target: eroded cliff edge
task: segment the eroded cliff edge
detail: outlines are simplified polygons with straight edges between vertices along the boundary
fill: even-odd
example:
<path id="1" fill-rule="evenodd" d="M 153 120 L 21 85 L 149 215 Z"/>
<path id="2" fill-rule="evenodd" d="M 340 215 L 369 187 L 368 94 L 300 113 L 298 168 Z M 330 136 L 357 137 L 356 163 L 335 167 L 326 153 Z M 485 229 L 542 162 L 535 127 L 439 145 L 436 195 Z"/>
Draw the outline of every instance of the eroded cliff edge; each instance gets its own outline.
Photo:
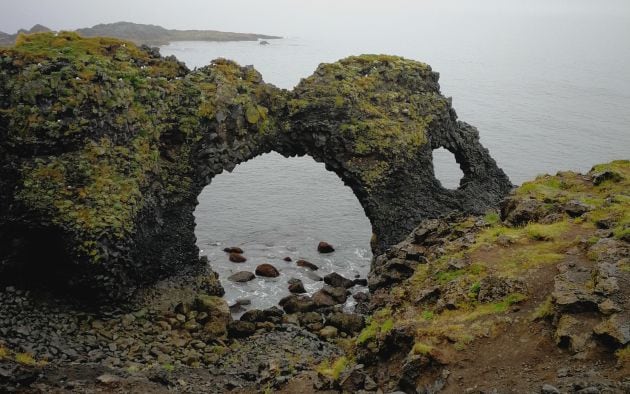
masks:
<path id="1" fill-rule="evenodd" d="M 139 285 L 193 267 L 200 262 L 194 236 L 194 211 L 198 194 L 216 174 L 272 149 L 286 156 L 307 154 L 322 162 L 352 188 L 370 220 L 375 234 L 373 249 L 378 252 L 398 242 L 422 220 L 453 211 L 480 213 L 496 205 L 512 186 L 481 143 L 475 128 L 458 120 L 449 100 L 439 93 L 438 74 L 425 64 L 390 56 L 366 55 L 320 65 L 312 76 L 303 80 L 292 92 L 264 83 L 258 71 L 221 59 L 193 72 L 173 58 L 164 58 L 151 50 L 113 39 L 83 38 L 73 33 L 44 33 L 21 37 L 13 48 L 1 50 L 0 54 L 0 277 L 59 284 L 98 300 L 127 298 Z M 441 146 L 453 152 L 465 175 L 457 190 L 445 190 L 433 175 L 431 151 Z"/>

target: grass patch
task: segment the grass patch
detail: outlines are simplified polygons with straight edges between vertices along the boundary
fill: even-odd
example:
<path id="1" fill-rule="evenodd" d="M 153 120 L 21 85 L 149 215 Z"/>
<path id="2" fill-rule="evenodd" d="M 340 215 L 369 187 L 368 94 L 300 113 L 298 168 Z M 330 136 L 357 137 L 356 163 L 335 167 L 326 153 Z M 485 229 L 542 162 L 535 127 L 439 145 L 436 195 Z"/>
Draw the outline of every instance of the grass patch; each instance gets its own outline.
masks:
<path id="1" fill-rule="evenodd" d="M 456 350 L 461 351 L 465 349 L 468 345 L 474 341 L 474 336 L 468 334 L 465 334 L 461 335 L 459 340 L 454 343 L 453 345 Z"/>
<path id="2" fill-rule="evenodd" d="M 529 239 L 540 241 L 549 241 L 554 240 L 560 237 L 568 231 L 569 227 L 569 223 L 565 221 L 550 224 L 546 224 L 532 223 L 527 225 L 524 229 L 525 233 Z"/>
<path id="3" fill-rule="evenodd" d="M 392 318 L 392 312 L 390 308 L 386 307 L 375 312 L 373 316 L 369 318 L 369 323 L 361 332 L 356 339 L 356 343 L 360 345 L 387 333 L 392 330 L 394 326 L 394 322 Z"/>
<path id="4" fill-rule="evenodd" d="M 392 330 L 394 326 L 394 323 L 392 318 L 388 319 L 382 324 L 380 331 L 381 333 L 385 334 Z"/>
<path id="5" fill-rule="evenodd" d="M 469 297 L 475 299 L 476 299 L 480 291 L 481 287 L 480 282 L 475 282 L 470 286 L 469 293 Z"/>
<path id="6" fill-rule="evenodd" d="M 469 322 L 490 314 L 504 313 L 513 305 L 521 302 L 527 299 L 526 295 L 519 293 L 514 293 L 507 296 L 502 300 L 497 302 L 477 305 L 473 305 L 471 309 L 462 308 L 457 310 L 443 312 L 440 316 L 446 320 L 456 322 Z M 439 323 L 443 319 L 436 319 L 435 323 Z"/>
<path id="7" fill-rule="evenodd" d="M 379 334 L 382 335 L 387 333 L 393 329 L 394 324 L 393 319 L 390 318 L 381 323 L 373 319 L 368 326 L 363 329 L 357 338 L 357 344 L 362 344 L 377 337 Z"/>
<path id="8" fill-rule="evenodd" d="M 494 313 L 499 313 L 506 312 L 510 306 L 521 302 L 527 299 L 525 295 L 521 293 L 514 293 L 509 295 L 504 299 L 500 302 L 488 304 L 492 308 Z"/>
<path id="9" fill-rule="evenodd" d="M 538 306 L 532 314 L 532 320 L 539 320 L 546 319 L 553 316 L 554 312 L 553 304 L 551 295 L 550 295 Z"/>
<path id="10" fill-rule="evenodd" d="M 507 249 L 501 251 L 498 259 L 499 263 L 495 264 L 495 268 L 504 275 L 509 276 L 516 276 L 524 270 L 534 269 L 544 265 L 557 263 L 565 259 L 564 250 L 569 243 L 556 241 L 554 242 L 548 242 L 536 243 L 519 247 L 514 247 Z"/>
<path id="11" fill-rule="evenodd" d="M 1 360 L 8 357 L 9 355 L 9 351 L 4 347 L 0 345 L 0 360 Z"/>
<path id="12" fill-rule="evenodd" d="M 615 353 L 615 355 L 620 363 L 625 364 L 630 364 L 630 346 L 626 346 L 625 348 L 618 349 Z"/>
<path id="13" fill-rule="evenodd" d="M 17 353 L 15 356 L 15 361 L 21 364 L 30 366 L 37 365 L 37 362 L 30 353 Z"/>
<path id="14" fill-rule="evenodd" d="M 434 347 L 425 343 L 421 342 L 416 342 L 413 347 L 412 350 L 413 354 L 418 355 L 426 355 L 430 354 Z"/>
<path id="15" fill-rule="evenodd" d="M 458 269 L 460 270 L 448 271 L 440 271 L 435 274 L 435 277 L 439 283 L 444 284 L 449 282 L 459 277 L 465 275 L 466 271 L 462 269 Z"/>
<path id="16" fill-rule="evenodd" d="M 421 315 L 422 319 L 427 321 L 432 320 L 433 320 L 435 316 L 434 312 L 429 310 L 424 310 Z"/>
<path id="17" fill-rule="evenodd" d="M 486 222 L 491 225 L 495 225 L 500 222 L 500 214 L 494 211 L 489 211 L 491 212 L 487 212 L 484 217 L 485 222 Z"/>
<path id="18" fill-rule="evenodd" d="M 342 372 L 345 370 L 349 363 L 349 361 L 346 356 L 342 356 L 330 365 L 329 361 L 325 361 L 316 368 L 317 372 L 323 375 L 328 377 L 334 381 L 338 380 Z"/>

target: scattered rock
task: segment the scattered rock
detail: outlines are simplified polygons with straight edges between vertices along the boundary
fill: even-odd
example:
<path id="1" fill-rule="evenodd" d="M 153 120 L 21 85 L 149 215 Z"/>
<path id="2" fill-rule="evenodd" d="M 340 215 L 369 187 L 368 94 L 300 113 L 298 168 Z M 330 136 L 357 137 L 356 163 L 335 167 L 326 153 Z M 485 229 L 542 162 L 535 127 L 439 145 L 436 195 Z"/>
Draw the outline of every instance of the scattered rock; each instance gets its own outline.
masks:
<path id="1" fill-rule="evenodd" d="M 275 278 L 273 277 L 277 277 L 281 274 L 279 272 L 273 265 L 264 263 L 266 264 L 257 265 L 255 272 L 256 276 Z"/>
<path id="2" fill-rule="evenodd" d="M 366 374 L 364 370 L 362 365 L 357 365 L 350 370 L 345 372 L 340 379 L 339 385 L 343 393 L 355 393 L 361 391 L 364 387 L 364 383 L 366 378 Z"/>
<path id="3" fill-rule="evenodd" d="M 319 281 L 323 281 L 323 278 L 315 273 L 309 270 L 310 271 L 306 271 L 305 274 L 308 278 L 316 282 Z"/>
<path id="4" fill-rule="evenodd" d="M 598 308 L 601 313 L 605 315 L 610 315 L 614 313 L 621 312 L 622 310 L 615 302 L 608 298 L 599 304 L 598 303 Z"/>
<path id="5" fill-rule="evenodd" d="M 251 305 L 251 299 L 247 298 L 239 298 L 235 300 L 235 303 L 241 305 L 245 306 L 247 305 Z"/>
<path id="6" fill-rule="evenodd" d="M 284 312 L 280 309 L 274 306 L 263 310 L 263 311 L 265 318 L 265 320 L 274 323 L 280 323 L 284 314 Z"/>
<path id="7" fill-rule="evenodd" d="M 222 298 L 216 296 L 198 295 L 195 300 L 194 305 L 197 311 L 206 313 L 212 321 L 227 325 L 232 320 L 229 307 L 226 301 Z"/>
<path id="8" fill-rule="evenodd" d="M 228 277 L 228 280 L 235 282 L 247 282 L 252 280 L 256 277 L 253 273 L 246 271 L 240 271 L 235 273 Z"/>
<path id="9" fill-rule="evenodd" d="M 320 242 L 319 243 L 317 249 L 319 253 L 324 253 L 322 254 L 331 253 L 335 251 L 335 250 L 333 246 L 326 242 L 322 241 Z"/>
<path id="10" fill-rule="evenodd" d="M 576 200 L 571 200 L 564 204 L 563 208 L 566 213 L 571 217 L 575 218 L 581 216 L 592 209 L 589 205 L 585 204 L 580 201 Z"/>
<path id="11" fill-rule="evenodd" d="M 337 328 L 341 331 L 351 334 L 359 332 L 364 328 L 365 324 L 365 320 L 363 316 L 358 314 L 350 313 L 334 313 L 327 318 L 326 324 L 333 326 Z"/>
<path id="12" fill-rule="evenodd" d="M 345 303 L 347 299 L 347 295 L 348 293 L 346 289 L 341 287 L 332 287 L 326 285 L 320 290 L 314 293 L 312 297 L 312 301 L 317 308 L 329 307 L 332 306 Z"/>
<path id="13" fill-rule="evenodd" d="M 526 287 L 523 281 L 517 279 L 503 278 L 490 275 L 482 279 L 479 284 L 479 290 L 477 298 L 479 302 L 486 303 L 500 301 L 510 294 L 519 293 L 526 293 Z"/>
<path id="14" fill-rule="evenodd" d="M 241 321 L 245 321 L 254 323 L 259 322 L 265 321 L 266 319 L 265 313 L 261 310 L 257 309 L 251 309 L 253 310 L 246 311 L 240 318 Z"/>
<path id="15" fill-rule="evenodd" d="M 110 385 L 115 383 L 119 383 L 122 379 L 118 376 L 110 374 L 105 374 L 98 376 L 96 379 L 99 383 L 107 385 Z"/>
<path id="16" fill-rule="evenodd" d="M 591 174 L 594 185 L 598 186 L 606 181 L 610 181 L 616 183 L 621 181 L 624 179 L 622 175 L 614 171 L 606 170 L 607 171 L 595 172 Z"/>
<path id="17" fill-rule="evenodd" d="M 332 296 L 326 292 L 322 290 L 320 290 L 315 293 L 314 293 L 312 297 L 312 301 L 316 307 L 320 308 L 321 307 L 330 307 L 338 304 Z"/>
<path id="18" fill-rule="evenodd" d="M 544 203 L 535 199 L 523 199 L 519 197 L 508 197 L 501 203 L 501 219 L 513 225 L 523 225 L 531 222 L 535 222 L 542 218 L 551 212 L 545 207 Z"/>
<path id="19" fill-rule="evenodd" d="M 325 339 L 330 339 L 334 338 L 338 336 L 338 331 L 336 327 L 330 326 L 326 326 L 319 331 L 319 336 Z"/>
<path id="20" fill-rule="evenodd" d="M 296 265 L 302 267 L 307 268 L 314 271 L 319 269 L 319 267 L 312 263 L 308 261 L 304 260 L 297 260 Z"/>
<path id="21" fill-rule="evenodd" d="M 282 259 L 286 262 L 291 262 L 292 260 L 292 258 L 288 256 L 287 256 Z"/>
<path id="22" fill-rule="evenodd" d="M 365 292 L 359 292 L 352 295 L 353 299 L 354 299 L 358 302 L 365 302 L 369 301 L 370 297 L 369 293 Z"/>
<path id="23" fill-rule="evenodd" d="M 562 315 L 558 323 L 555 335 L 556 342 L 558 346 L 568 349 L 575 353 L 585 350 L 591 336 L 590 331 L 585 325 L 583 321 L 577 319 L 570 315 Z"/>
<path id="24" fill-rule="evenodd" d="M 301 294 L 306 293 L 303 283 L 300 279 L 292 278 L 288 280 L 288 288 L 291 293 L 297 294 Z"/>
<path id="25" fill-rule="evenodd" d="M 619 314 L 614 314 L 594 328 L 593 331 L 596 335 L 602 336 L 614 342 L 618 346 L 624 346 L 630 342 L 630 314 L 623 315 L 618 313 Z"/>
<path id="26" fill-rule="evenodd" d="M 279 304 L 284 310 L 287 313 L 305 312 L 312 311 L 316 306 L 312 298 L 308 296 L 304 295 L 300 295 L 292 294 L 280 300 Z"/>
<path id="27" fill-rule="evenodd" d="M 354 281 L 346 278 L 337 273 L 334 272 L 325 276 L 324 277 L 324 282 L 329 285 L 333 287 L 340 287 L 349 288 L 354 286 Z"/>
<path id="28" fill-rule="evenodd" d="M 238 263 L 243 263 L 247 261 L 247 260 L 242 254 L 236 253 L 230 253 L 229 255 L 229 259 L 231 262 Z"/>
<path id="29" fill-rule="evenodd" d="M 256 325 L 252 322 L 240 320 L 230 322 L 227 328 L 229 336 L 235 338 L 243 338 L 252 335 L 256 330 Z"/>
<path id="30" fill-rule="evenodd" d="M 223 249 L 224 251 L 225 252 L 231 254 L 233 253 L 238 254 L 242 254 L 245 252 L 239 247 L 228 247 Z"/>
<path id="31" fill-rule="evenodd" d="M 549 384 L 544 384 L 541 389 L 541 394 L 559 394 L 562 392 L 555 387 Z"/>

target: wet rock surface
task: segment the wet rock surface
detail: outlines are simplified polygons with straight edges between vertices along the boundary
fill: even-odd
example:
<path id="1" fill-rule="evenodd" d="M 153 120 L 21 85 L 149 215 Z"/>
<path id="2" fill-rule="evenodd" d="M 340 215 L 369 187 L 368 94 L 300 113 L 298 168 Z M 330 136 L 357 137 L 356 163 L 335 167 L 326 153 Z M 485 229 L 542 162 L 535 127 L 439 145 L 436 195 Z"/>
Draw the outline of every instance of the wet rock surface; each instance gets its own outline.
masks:
<path id="1" fill-rule="evenodd" d="M 324 241 L 320 241 L 317 247 L 318 252 L 324 254 L 331 253 L 335 251 L 334 247 L 330 244 Z"/>
<path id="2" fill-rule="evenodd" d="M 281 274 L 279 272 L 273 265 L 269 264 L 261 264 L 256 267 L 255 273 L 257 276 L 268 277 L 272 278 L 277 277 Z"/>

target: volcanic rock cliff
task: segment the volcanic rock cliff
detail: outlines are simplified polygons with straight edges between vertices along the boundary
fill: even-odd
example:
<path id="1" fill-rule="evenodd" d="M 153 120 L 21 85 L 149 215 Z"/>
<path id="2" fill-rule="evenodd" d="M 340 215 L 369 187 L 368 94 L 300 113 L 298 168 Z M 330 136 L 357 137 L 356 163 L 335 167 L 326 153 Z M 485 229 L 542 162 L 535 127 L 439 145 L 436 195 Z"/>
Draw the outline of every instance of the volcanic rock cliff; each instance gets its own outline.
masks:
<path id="1" fill-rule="evenodd" d="M 237 164 L 272 150 L 287 156 L 307 154 L 320 161 L 352 188 L 374 227 L 373 249 L 378 252 L 403 239 L 421 220 L 453 211 L 481 213 L 498 202 L 513 186 L 479 142 L 477 129 L 458 120 L 449 100 L 440 94 L 437 74 L 426 64 L 390 56 L 364 55 L 322 65 L 291 92 L 264 83 L 258 71 L 221 58 L 192 72 L 174 58 L 164 58 L 149 48 L 110 38 L 83 38 L 73 33 L 21 35 L 15 47 L 0 52 L 0 277 L 67 286 L 91 299 L 126 298 L 139 285 L 199 264 L 198 250 L 195 244 L 193 213 L 198 195 L 217 173 L 232 170 Z M 432 150 L 440 146 L 453 152 L 465 175 L 456 191 L 443 188 L 433 175 Z"/>
<path id="2" fill-rule="evenodd" d="M 112 39 L 84 39 L 72 33 L 23 35 L 15 48 L 0 51 L 0 280 L 10 285 L 0 287 L 0 391 L 37 392 L 327 392 L 484 393 L 507 392 L 630 393 L 630 162 L 621 160 L 595 166 L 588 174 L 561 172 L 554 176 L 544 175 L 512 191 L 508 180 L 480 144 L 475 129 L 457 120 L 449 100 L 440 95 L 437 75 L 427 65 L 391 56 L 360 56 L 322 65 L 291 92 L 264 83 L 256 70 L 221 59 L 195 72 L 147 48 Z M 374 257 L 368 281 L 370 292 L 356 292 L 354 314 L 342 308 L 354 281 L 331 272 L 323 278 L 327 286 L 312 294 L 292 294 L 268 310 L 250 309 L 234 321 L 216 277 L 195 248 L 193 212 L 199 192 L 218 173 L 272 149 L 286 156 L 307 154 L 324 163 L 351 187 L 372 223 Z M 430 152 L 440 146 L 453 152 L 465 175 L 457 190 L 445 190 L 434 177 Z M 139 287 L 129 304 L 109 303 L 93 309 L 77 303 L 77 293 L 92 300 L 126 299 Z M 70 301 L 43 290 L 53 284 Z M 163 277 L 169 277 L 150 286 L 139 286 Z"/>

